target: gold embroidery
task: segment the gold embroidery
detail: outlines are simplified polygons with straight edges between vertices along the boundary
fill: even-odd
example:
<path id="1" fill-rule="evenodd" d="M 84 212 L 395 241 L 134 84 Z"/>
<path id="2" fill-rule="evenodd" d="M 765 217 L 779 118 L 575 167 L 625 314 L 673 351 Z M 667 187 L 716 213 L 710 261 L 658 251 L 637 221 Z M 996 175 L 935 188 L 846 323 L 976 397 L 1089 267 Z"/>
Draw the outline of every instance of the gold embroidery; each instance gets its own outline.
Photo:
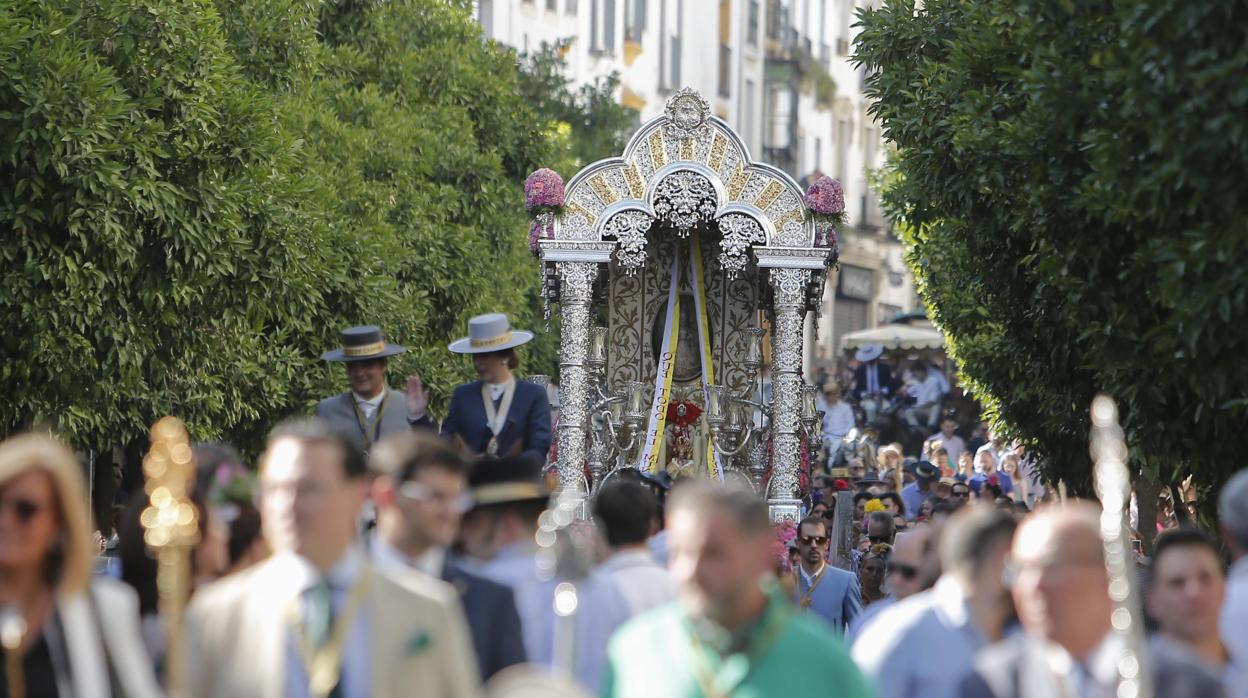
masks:
<path id="1" fill-rule="evenodd" d="M 692 138 L 683 138 L 679 140 L 679 156 L 681 160 L 689 161 L 694 159 L 694 142 Z"/>
<path id="2" fill-rule="evenodd" d="M 593 226 L 596 220 L 596 216 L 577 202 L 573 202 L 565 205 L 565 217 L 580 215 L 584 217 L 588 225 Z"/>
<path id="3" fill-rule="evenodd" d="M 591 178 L 589 181 L 590 186 L 599 199 L 605 205 L 610 205 L 619 200 L 618 194 L 614 191 L 603 173 L 599 173 Z"/>
<path id="4" fill-rule="evenodd" d="M 629 190 L 630 197 L 634 199 L 641 199 L 644 195 L 644 183 L 639 173 L 635 164 L 630 163 L 625 166 L 623 171 L 624 177 Z"/>
<path id="5" fill-rule="evenodd" d="M 754 205 L 761 210 L 766 210 L 783 192 L 783 187 L 778 181 L 772 180 L 766 186 L 756 200 Z"/>
<path id="6" fill-rule="evenodd" d="M 729 201 L 738 201 L 749 179 L 749 175 L 744 169 L 739 167 L 733 175 L 729 183 L 728 189 Z"/>
<path id="7" fill-rule="evenodd" d="M 721 134 L 716 131 L 711 145 L 708 163 L 709 167 L 717 172 L 721 166 L 726 155 L 727 143 L 727 139 Z"/>
<path id="8" fill-rule="evenodd" d="M 656 170 L 666 165 L 667 162 L 666 149 L 662 128 L 658 128 L 649 135 L 648 140 L 652 162 Z"/>

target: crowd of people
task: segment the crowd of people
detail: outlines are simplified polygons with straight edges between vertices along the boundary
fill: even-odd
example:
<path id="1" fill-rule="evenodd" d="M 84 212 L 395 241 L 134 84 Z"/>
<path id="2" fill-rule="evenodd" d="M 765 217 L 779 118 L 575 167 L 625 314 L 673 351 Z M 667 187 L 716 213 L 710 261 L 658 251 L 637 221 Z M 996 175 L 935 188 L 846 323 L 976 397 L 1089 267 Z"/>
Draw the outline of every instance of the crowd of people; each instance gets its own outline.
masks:
<path id="1" fill-rule="evenodd" d="M 160 612 L 171 591 L 146 546 L 142 491 L 122 512 L 116 545 L 92 536 L 82 472 L 74 453 L 49 436 L 23 435 L 0 442 L 0 688 L 6 696 L 136 696 L 361 698 L 365 696 L 592 695 L 653 698 L 788 695 L 910 697 L 1115 696 L 1122 680 L 1148 678 L 1156 697 L 1248 695 L 1248 471 L 1241 471 L 1220 492 L 1218 538 L 1162 512 L 1150 557 L 1140 556 L 1141 614 L 1128 620 L 1117 614 L 1097 503 L 1062 499 L 1033 476 L 1026 453 L 985 427 L 963 437 L 953 419 L 923 417 L 932 434 L 917 459 L 893 444 L 880 448 L 871 471 L 860 458 L 841 470 L 814 472 L 801 520 L 777 524 L 757 493 L 699 479 L 676 480 L 624 468 L 599 484 L 577 519 L 554 507 L 543 465 L 552 437 L 545 391 L 515 378 L 519 348 L 530 336 L 493 314 L 470 321 L 469 336 L 448 348 L 471 356 L 480 379 L 457 388 L 445 419 L 434 421 L 418 376 L 400 393 L 386 387 L 387 358 L 401 352 L 374 327 L 350 328 L 325 360 L 344 363 L 349 390 L 320 402 L 314 416 L 291 419 L 274 428 L 254 469 L 227 445 L 197 444 L 191 497 L 201 515 L 187 580 L 188 610 L 173 627 Z M 1124 647 L 1138 652 L 1139 666 L 1121 663 Z"/>

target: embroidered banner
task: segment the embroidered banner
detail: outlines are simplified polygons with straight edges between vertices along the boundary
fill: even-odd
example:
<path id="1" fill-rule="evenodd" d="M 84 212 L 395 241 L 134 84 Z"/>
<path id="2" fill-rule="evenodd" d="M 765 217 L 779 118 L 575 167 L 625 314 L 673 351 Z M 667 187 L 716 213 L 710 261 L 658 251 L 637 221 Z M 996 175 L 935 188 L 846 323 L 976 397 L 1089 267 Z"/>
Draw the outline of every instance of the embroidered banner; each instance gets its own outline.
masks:
<path id="1" fill-rule="evenodd" d="M 709 387 L 714 385 L 713 356 L 710 339 L 708 310 L 703 272 L 703 266 L 699 235 L 695 230 L 691 239 L 690 271 L 692 284 L 694 288 L 694 296 L 703 392 L 704 404 L 709 404 Z M 706 461 L 710 476 L 724 482 L 724 473 L 719 454 L 715 449 L 713 442 L 708 439 Z"/>
<path id="2" fill-rule="evenodd" d="M 680 273 L 679 254 L 675 254 L 671 265 L 669 294 L 663 336 L 656 375 L 648 430 L 641 461 L 648 472 L 657 473 L 661 471 L 660 452 L 665 433 L 667 411 L 670 400 L 673 375 L 678 341 L 680 314 L 679 291 Z"/>

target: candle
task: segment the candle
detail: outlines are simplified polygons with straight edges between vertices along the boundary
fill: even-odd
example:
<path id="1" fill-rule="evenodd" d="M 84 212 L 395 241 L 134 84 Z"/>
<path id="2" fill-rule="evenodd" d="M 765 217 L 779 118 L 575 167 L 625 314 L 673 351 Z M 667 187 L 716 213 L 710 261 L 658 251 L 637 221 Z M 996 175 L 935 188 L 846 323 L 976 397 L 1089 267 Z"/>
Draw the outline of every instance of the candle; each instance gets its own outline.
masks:
<path id="1" fill-rule="evenodd" d="M 724 386 L 707 386 L 707 393 L 706 417 L 709 424 L 713 426 L 718 426 L 723 424 L 725 420 L 724 403 Z"/>
<path id="2" fill-rule="evenodd" d="M 630 381 L 628 384 L 628 405 L 627 416 L 635 418 L 644 418 L 648 408 L 645 404 L 645 392 L 647 385 L 644 383 L 636 381 Z"/>
<path id="3" fill-rule="evenodd" d="M 803 419 L 809 419 L 814 417 L 817 411 L 817 407 L 816 398 L 818 389 L 815 385 L 804 384 L 802 387 L 802 400 L 801 415 Z"/>
<path id="4" fill-rule="evenodd" d="M 752 369 L 757 369 L 762 363 L 762 340 L 765 333 L 762 328 L 752 327 L 744 330 L 745 342 L 745 353 L 743 361 L 744 365 Z"/>
<path id="5" fill-rule="evenodd" d="M 606 344 L 608 328 L 604 327 L 594 327 L 591 331 L 589 354 L 589 361 L 596 363 L 605 363 L 607 359 L 607 353 Z"/>

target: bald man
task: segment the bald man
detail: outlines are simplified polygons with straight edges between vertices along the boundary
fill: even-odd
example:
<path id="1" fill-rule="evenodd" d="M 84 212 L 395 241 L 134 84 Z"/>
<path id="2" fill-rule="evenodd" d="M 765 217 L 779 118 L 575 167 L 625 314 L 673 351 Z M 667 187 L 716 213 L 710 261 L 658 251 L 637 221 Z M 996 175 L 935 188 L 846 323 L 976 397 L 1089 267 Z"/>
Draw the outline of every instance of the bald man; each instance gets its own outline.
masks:
<path id="1" fill-rule="evenodd" d="M 961 695 L 965 698 L 1037 698 L 1063 695 L 1082 698 L 1108 698 L 1117 694 L 1118 662 L 1125 645 L 1121 636 L 1111 631 L 1113 605 L 1108 592 L 1109 582 L 1099 530 L 1099 509 L 1093 504 L 1076 502 L 1060 508 L 1046 508 L 1025 519 L 1015 535 L 1012 548 L 1013 598 L 1024 632 L 978 653 L 974 671 L 964 680 Z M 1153 647 L 1142 660 L 1152 673 L 1155 696 L 1172 698 L 1224 696 L 1218 677 L 1191 661 Z"/>
<path id="2" fill-rule="evenodd" d="M 847 638 L 851 644 L 868 625 L 869 621 L 875 617 L 884 609 L 927 588 L 923 583 L 921 573 L 930 538 L 931 528 L 926 524 L 920 524 L 910 530 L 897 534 L 893 550 L 888 560 L 886 582 L 889 593 L 884 599 L 872 604 L 851 624 Z"/>

